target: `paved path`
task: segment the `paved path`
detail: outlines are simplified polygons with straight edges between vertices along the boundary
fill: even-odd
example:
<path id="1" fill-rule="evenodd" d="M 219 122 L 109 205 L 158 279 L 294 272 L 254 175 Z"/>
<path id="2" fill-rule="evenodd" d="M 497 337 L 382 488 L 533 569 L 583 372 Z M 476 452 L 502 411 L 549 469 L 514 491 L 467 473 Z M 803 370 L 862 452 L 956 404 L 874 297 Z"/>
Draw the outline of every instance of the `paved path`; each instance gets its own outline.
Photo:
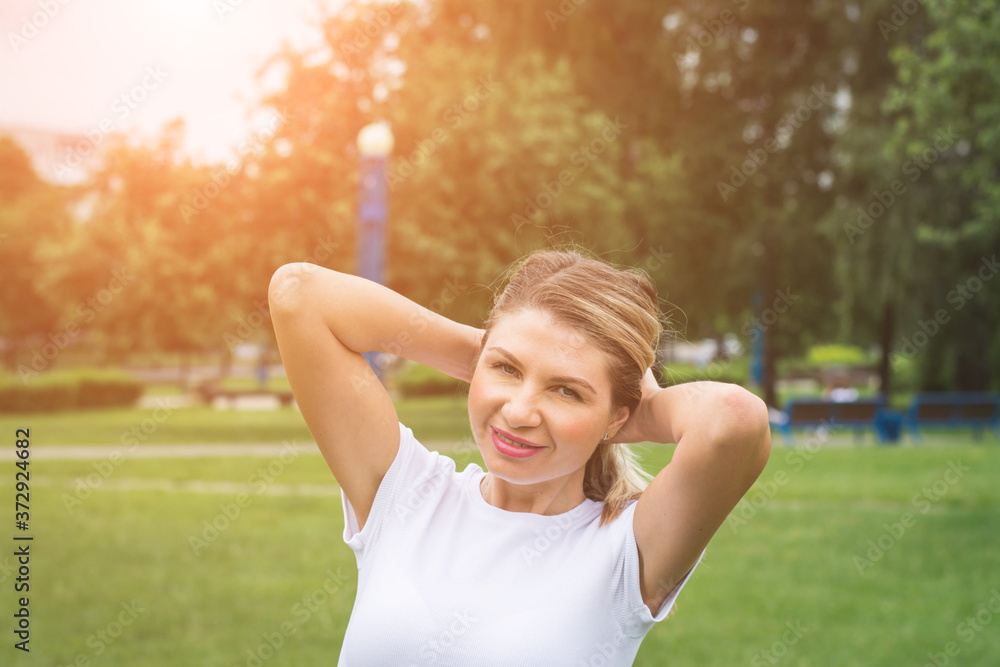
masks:
<path id="1" fill-rule="evenodd" d="M 235 496 L 241 494 L 252 496 L 260 495 L 273 496 L 340 496 L 340 487 L 332 476 L 327 484 L 285 484 L 273 482 L 261 486 L 261 481 L 254 484 L 227 481 L 207 480 L 184 480 L 153 478 L 113 478 L 101 479 L 88 488 L 92 490 L 131 491 L 157 491 Z M 79 490 L 79 484 L 67 479 L 53 479 L 45 477 L 32 477 L 32 486 L 36 488 L 75 489 Z"/>
<path id="2" fill-rule="evenodd" d="M 153 445 L 143 443 L 136 447 L 121 445 L 117 446 L 87 445 L 50 446 L 33 444 L 31 448 L 31 460 L 95 460 L 106 459 L 116 454 L 128 459 L 198 458 L 273 457 L 289 451 L 299 454 L 320 454 L 314 443 L 298 443 L 199 444 Z M 5 448 L 0 454 L 0 460 L 7 461 L 14 460 L 17 456 L 12 448 Z"/>

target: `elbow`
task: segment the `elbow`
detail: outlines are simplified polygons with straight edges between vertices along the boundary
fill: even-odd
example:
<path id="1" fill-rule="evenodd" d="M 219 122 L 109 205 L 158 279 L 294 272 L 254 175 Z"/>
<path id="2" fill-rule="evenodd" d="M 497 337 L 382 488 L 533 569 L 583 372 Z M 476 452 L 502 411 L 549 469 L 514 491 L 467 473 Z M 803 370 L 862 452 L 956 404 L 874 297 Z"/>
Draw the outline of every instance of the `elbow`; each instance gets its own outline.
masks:
<path id="1" fill-rule="evenodd" d="M 296 262 L 283 265 L 276 270 L 271 278 L 268 289 L 268 299 L 269 309 L 272 314 L 294 310 L 297 304 L 301 302 L 303 292 L 310 276 L 318 268 L 316 265 L 305 262 Z"/>
<path id="2" fill-rule="evenodd" d="M 720 389 L 719 406 L 722 418 L 718 420 L 717 442 L 727 449 L 727 454 L 742 462 L 749 476 L 756 480 L 768 462 L 771 446 L 771 434 L 767 407 L 763 400 L 751 392 L 736 384 L 724 384 Z"/>

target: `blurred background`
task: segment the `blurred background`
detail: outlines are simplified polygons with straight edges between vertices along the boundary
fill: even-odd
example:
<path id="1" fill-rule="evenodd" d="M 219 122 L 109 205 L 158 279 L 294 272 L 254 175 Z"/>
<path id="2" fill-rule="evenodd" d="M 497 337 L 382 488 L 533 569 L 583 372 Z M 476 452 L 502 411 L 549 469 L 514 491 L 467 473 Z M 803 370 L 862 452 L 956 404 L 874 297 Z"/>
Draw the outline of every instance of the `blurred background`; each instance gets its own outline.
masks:
<path id="1" fill-rule="evenodd" d="M 797 3 L 765 2 L 487 3 L 187 2 L 6 3 L 1 20 L 6 37 L 0 110 L 3 359 L 7 372 L 52 370 L 84 362 L 102 365 L 215 367 L 225 377 L 251 346 L 276 351 L 269 325 L 237 333 L 240 323 L 261 310 L 271 272 L 285 262 L 306 261 L 357 273 L 359 160 L 357 134 L 368 123 L 384 122 L 396 139 L 388 165 L 389 212 L 384 235 L 384 280 L 391 288 L 468 324 L 481 322 L 497 272 L 526 251 L 552 243 L 576 242 L 610 260 L 646 268 L 657 283 L 675 327 L 681 365 L 743 355 L 720 379 L 754 383 L 773 406 L 783 379 L 814 379 L 826 364 L 864 368 L 850 379 L 878 391 L 997 389 L 1000 364 L 993 254 L 997 248 L 994 53 L 997 17 L 990 3 Z"/>
<path id="2" fill-rule="evenodd" d="M 200 472 L 144 468 L 132 450 L 83 499 L 80 484 L 99 464 L 58 461 L 58 448 L 89 446 L 97 462 L 128 445 L 248 445 L 309 438 L 283 376 L 266 305 L 269 278 L 281 264 L 304 261 L 369 277 L 450 318 L 481 326 L 501 270 L 529 250 L 574 243 L 612 262 L 643 268 L 656 283 L 672 328 L 661 348 L 660 384 L 706 379 L 740 383 L 764 397 L 782 426 L 794 401 L 870 401 L 904 411 L 942 391 L 977 403 L 978 426 L 996 430 L 1000 364 L 1000 263 L 1000 14 L 997 0 L 874 0 L 870 2 L 763 0 L 397 2 L 204 0 L 12 0 L 0 7 L 0 339 L 0 423 L 33 426 L 38 444 L 52 447 L 49 532 L 66 536 L 74 524 L 69 496 L 125 521 L 100 495 L 132 496 L 127 480 L 169 477 L 182 487 Z M 370 357 L 415 433 L 474 458 L 460 382 L 385 354 Z M 969 447 L 985 475 L 1000 465 L 975 434 L 935 435 L 921 471 L 882 490 L 882 474 L 897 475 L 899 461 L 874 463 L 868 483 L 851 481 L 859 459 L 839 459 L 844 487 L 824 486 L 816 463 L 783 491 L 906 507 L 922 484 L 938 480 L 957 447 Z M 85 594 L 70 587 L 61 602 L 66 643 L 52 643 L 51 661 L 98 657 L 84 638 L 115 615 L 79 620 Z M 968 478 L 953 489 L 980 545 L 999 524 L 990 484 Z M 865 640 L 841 609 L 844 637 L 828 632 L 824 656 L 849 639 L 838 664 L 897 664 L 890 648 L 878 659 L 879 621 Z M 986 609 L 991 556 L 970 545 L 955 614 Z M 942 654 L 956 626 L 929 609 L 903 632 L 922 647 L 909 657 Z M 775 665 L 771 640 L 782 637 L 784 618 L 737 643 L 730 659 Z M 844 529 L 846 566 L 881 529 L 871 515 Z M 170 648 L 125 641 L 120 664 L 166 664 Z M 822 444 L 858 444 L 828 424 L 831 412 L 798 418 Z M 951 564 L 922 555 L 878 596 L 885 601 L 924 564 L 935 581 Z M 233 623 L 216 632 L 219 664 L 235 662 L 245 640 Z M 200 556 L 183 538 L 197 533 L 217 498 L 160 548 Z M 274 484 L 331 483 L 314 451 L 301 459 L 308 468 Z M 977 633 L 961 664 L 994 664 L 1000 648 Z M 342 631 L 352 596 L 314 639 L 318 648 Z M 705 608 L 704 631 L 754 632 Z M 352 577 L 353 560 L 333 527 L 330 539 Z M 717 664 L 691 641 L 687 664 Z M 822 525 L 834 511 L 824 505 L 800 525 Z M 854 661 L 850 637 L 877 657 Z M 180 623 L 175 632 L 199 647 L 199 634 Z M 336 518 L 340 502 L 320 494 L 323 510 Z M 784 539 L 785 517 L 760 544 Z M 206 477 L 234 475 L 220 462 Z M 644 644 L 643 664 L 662 664 Z M 803 656 L 797 664 L 835 664 Z M 844 585 L 830 574 L 831 596 Z"/>

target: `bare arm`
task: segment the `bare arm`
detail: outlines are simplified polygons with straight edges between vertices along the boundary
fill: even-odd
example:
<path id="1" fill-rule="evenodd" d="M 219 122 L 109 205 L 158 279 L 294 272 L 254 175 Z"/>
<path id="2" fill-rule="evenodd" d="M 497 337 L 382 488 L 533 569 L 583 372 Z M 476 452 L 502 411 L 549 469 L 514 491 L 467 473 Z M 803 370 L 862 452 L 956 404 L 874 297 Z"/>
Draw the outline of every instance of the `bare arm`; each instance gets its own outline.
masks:
<path id="1" fill-rule="evenodd" d="M 638 501 L 634 517 L 634 529 L 639 555 L 643 598 L 654 614 L 677 583 L 688 572 L 726 517 L 762 472 L 770 453 L 770 435 L 766 406 L 758 397 L 736 385 L 713 382 L 688 383 L 668 388 L 657 388 L 650 372 L 644 382 L 643 400 L 636 412 L 634 423 L 625 425 L 622 435 L 629 436 L 631 441 L 676 442 L 677 446 L 671 462 L 658 473 Z"/>
<path id="2" fill-rule="evenodd" d="M 375 350 L 393 353 L 428 365 L 458 379 L 470 382 L 482 331 L 452 321 L 421 306 L 377 283 L 307 263 L 294 263 L 281 266 L 273 275 L 269 288 L 270 313 L 281 357 L 293 392 L 305 420 L 325 460 L 353 506 L 362 528 L 370 512 L 377 489 L 398 451 L 399 440 L 398 421 L 394 405 L 360 353 Z"/>

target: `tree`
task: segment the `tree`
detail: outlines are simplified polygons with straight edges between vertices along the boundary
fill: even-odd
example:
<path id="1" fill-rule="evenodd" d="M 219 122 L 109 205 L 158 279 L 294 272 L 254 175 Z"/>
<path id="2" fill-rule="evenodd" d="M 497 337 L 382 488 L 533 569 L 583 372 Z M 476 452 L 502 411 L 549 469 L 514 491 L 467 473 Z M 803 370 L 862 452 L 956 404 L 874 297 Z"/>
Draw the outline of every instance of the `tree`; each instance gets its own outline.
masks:
<path id="1" fill-rule="evenodd" d="M 177 124 L 167 127 L 160 138 L 152 145 L 131 145 L 122 139 L 109 143 L 101 165 L 87 189 L 96 197 L 90 219 L 76 230 L 65 247 L 51 282 L 66 303 L 86 304 L 84 324 L 102 353 L 120 361 L 130 352 L 158 350 L 190 355 L 201 350 L 223 349 L 225 333 L 235 327 L 225 318 L 242 308 L 239 267 L 244 258 L 234 253 L 230 242 L 239 223 L 229 189 L 233 177 L 224 170 L 193 166 L 178 153 L 183 127 Z"/>
<path id="2" fill-rule="evenodd" d="M 933 0 L 926 3 L 927 28 L 896 48 L 891 55 L 899 70 L 898 81 L 886 98 L 885 110 L 898 116 L 889 150 L 914 182 L 909 215 L 928 270 L 921 272 L 921 316 L 904 331 L 901 354 L 921 357 L 923 387 L 979 390 L 1000 386 L 1000 375 L 996 371 L 1000 357 L 1000 293 L 991 282 L 999 270 L 994 254 L 1000 244 L 1000 135 L 992 125 L 1000 104 L 995 72 L 1000 61 L 1000 6 L 997 1 Z"/>
<path id="3" fill-rule="evenodd" d="M 10 137 L 0 137 L 0 173 L 4 174 L 0 186 L 0 263 L 4 268 L 4 279 L 0 283 L 0 335 L 4 340 L 4 364 L 11 371 L 17 370 L 19 355 L 38 356 L 34 365 L 43 368 L 77 336 L 64 330 L 61 314 L 63 304 L 45 289 L 44 279 L 51 269 L 50 258 L 54 245 L 67 236 L 71 223 L 67 212 L 68 194 L 65 190 L 41 181 L 35 173 L 28 154 Z M 27 366 L 25 380 L 34 374 Z"/>

